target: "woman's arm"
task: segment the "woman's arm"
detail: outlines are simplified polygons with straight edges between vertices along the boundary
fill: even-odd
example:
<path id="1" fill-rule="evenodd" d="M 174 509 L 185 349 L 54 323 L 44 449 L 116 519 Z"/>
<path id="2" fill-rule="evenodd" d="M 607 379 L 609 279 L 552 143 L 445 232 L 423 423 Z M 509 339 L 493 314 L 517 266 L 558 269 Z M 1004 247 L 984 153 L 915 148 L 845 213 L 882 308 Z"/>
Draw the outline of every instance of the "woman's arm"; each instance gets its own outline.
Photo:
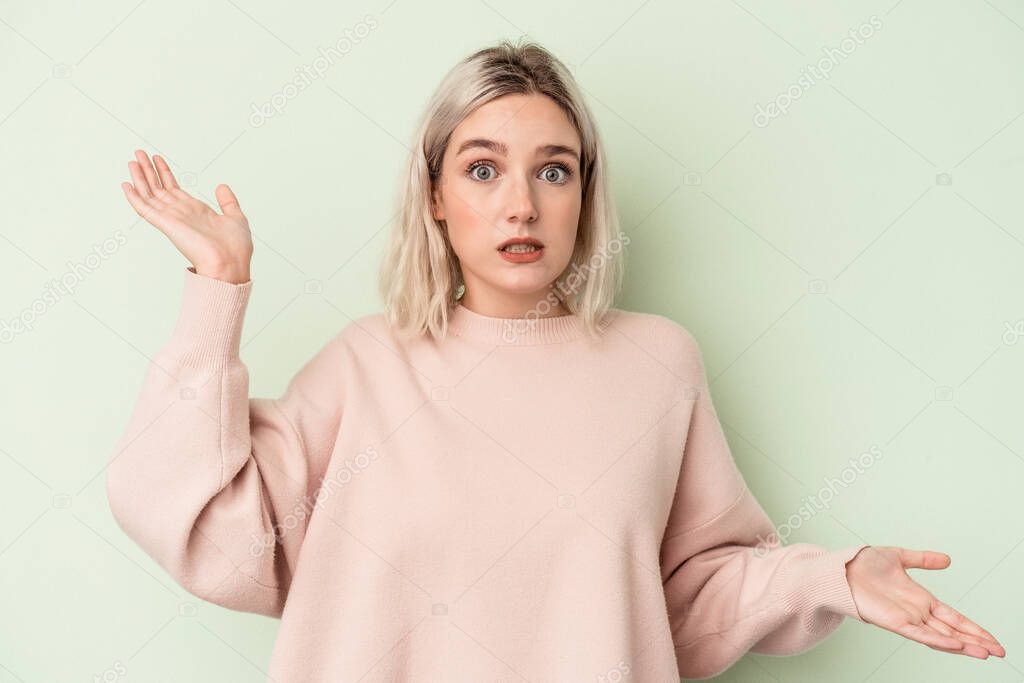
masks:
<path id="1" fill-rule="evenodd" d="M 165 161 L 138 150 L 128 167 L 134 183 L 121 183 L 127 200 L 138 214 L 168 237 L 193 266 L 186 271 L 181 309 L 172 338 L 150 364 L 129 424 L 109 462 L 105 486 L 111 510 L 120 527 L 191 593 L 228 608 L 280 616 L 301 544 L 340 420 L 336 344 L 329 344 L 300 370 L 279 400 L 249 398 L 249 375 L 239 356 L 242 325 L 252 285 L 249 274 L 253 247 L 248 223 L 231 188 L 223 184 L 215 189 L 221 213 L 181 189 Z"/>
<path id="2" fill-rule="evenodd" d="M 685 678 L 709 678 L 729 668 L 747 651 L 784 655 L 804 652 L 836 629 L 846 615 L 860 619 L 846 576 L 846 563 L 866 545 L 856 545 L 833 551 L 808 543 L 779 546 L 773 525 L 745 483 L 733 459 L 713 406 L 700 351 L 693 337 L 686 332 L 683 353 L 693 360 L 689 396 L 693 404 L 674 501 L 661 546 L 661 570 L 680 675 Z"/>
<path id="3" fill-rule="evenodd" d="M 275 616 L 281 614 L 299 550 L 340 419 L 337 392 L 330 388 L 337 373 L 337 358 L 330 343 L 294 376 L 281 399 L 249 398 L 249 374 L 238 353 L 241 330 L 252 283 L 234 284 L 199 275 L 191 268 L 186 271 L 181 310 L 172 338 L 150 363 L 130 421 L 109 462 L 106 478 L 107 494 L 111 510 L 120 527 L 184 587 L 197 596 L 229 608 Z"/>
<path id="4" fill-rule="evenodd" d="M 767 515 L 749 490 L 732 457 L 712 402 L 701 352 L 691 334 L 685 332 L 682 352 L 688 360 L 693 404 L 674 501 L 661 546 L 661 570 L 680 674 L 683 678 L 707 678 L 726 670 L 747 651 L 777 655 L 796 655 L 814 646 L 837 628 L 845 616 L 876 625 L 940 651 L 976 657 L 1005 656 L 1005 650 L 991 634 L 937 598 L 906 574 L 907 568 L 942 569 L 949 565 L 948 555 L 887 546 L 854 545 L 832 551 L 810 543 L 781 544 Z"/>

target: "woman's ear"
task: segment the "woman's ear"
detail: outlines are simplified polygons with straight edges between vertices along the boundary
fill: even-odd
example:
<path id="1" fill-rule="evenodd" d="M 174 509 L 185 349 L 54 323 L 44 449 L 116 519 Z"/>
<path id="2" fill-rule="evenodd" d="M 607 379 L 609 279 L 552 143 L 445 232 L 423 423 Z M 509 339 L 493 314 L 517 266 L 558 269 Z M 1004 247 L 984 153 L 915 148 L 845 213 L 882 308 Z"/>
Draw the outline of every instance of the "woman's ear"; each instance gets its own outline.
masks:
<path id="1" fill-rule="evenodd" d="M 435 220 L 444 220 L 443 204 L 440 199 L 437 189 L 431 191 L 431 208 L 433 216 Z"/>

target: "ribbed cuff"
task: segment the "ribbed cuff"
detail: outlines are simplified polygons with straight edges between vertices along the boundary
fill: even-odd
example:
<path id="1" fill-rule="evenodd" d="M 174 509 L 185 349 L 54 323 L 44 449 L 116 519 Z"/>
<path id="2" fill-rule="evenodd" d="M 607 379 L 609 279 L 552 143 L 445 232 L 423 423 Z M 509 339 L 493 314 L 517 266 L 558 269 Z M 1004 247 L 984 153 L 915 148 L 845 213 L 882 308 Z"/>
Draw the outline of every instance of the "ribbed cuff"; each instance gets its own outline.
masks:
<path id="1" fill-rule="evenodd" d="M 846 574 L 846 563 L 869 544 L 861 544 L 823 553 L 802 566 L 802 580 L 800 585 L 787 601 L 793 610 L 809 610 L 822 609 L 863 621 L 857 609 Z"/>
<path id="2" fill-rule="evenodd" d="M 180 363 L 194 367 L 217 367 L 232 359 L 238 358 L 242 328 L 252 285 L 252 279 L 244 283 L 236 284 L 197 274 L 193 266 L 185 268 L 183 291 L 178 319 L 170 341 L 165 351 L 172 353 Z"/>

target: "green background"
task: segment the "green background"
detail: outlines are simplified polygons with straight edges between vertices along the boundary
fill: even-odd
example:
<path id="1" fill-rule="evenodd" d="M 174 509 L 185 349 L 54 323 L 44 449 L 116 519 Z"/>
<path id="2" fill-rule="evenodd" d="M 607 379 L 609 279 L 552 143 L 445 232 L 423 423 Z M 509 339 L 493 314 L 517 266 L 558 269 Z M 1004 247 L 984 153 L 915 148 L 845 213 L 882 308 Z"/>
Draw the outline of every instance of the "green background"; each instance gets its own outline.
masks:
<path id="1" fill-rule="evenodd" d="M 798 657 L 745 656 L 721 681 L 1019 681 L 1024 679 L 1021 576 L 1024 571 L 1024 419 L 1024 203 L 1024 6 L 1011 0 L 847 2 L 457 2 L 226 2 L 49 2 L 0 5 L 0 271 L 0 319 L 8 322 L 36 306 L 35 323 L 0 346 L 0 487 L 6 522 L 0 529 L 0 681 L 262 681 L 279 622 L 218 607 L 189 596 L 119 530 L 106 507 L 103 468 L 125 426 L 150 356 L 166 342 L 176 318 L 186 263 L 166 238 L 134 213 L 119 189 L 135 147 L 163 154 L 190 191 L 209 201 L 218 182 L 232 185 L 255 235 L 254 286 L 242 344 L 254 396 L 278 396 L 299 366 L 354 317 L 379 310 L 375 273 L 395 210 L 397 183 L 419 112 L 442 75 L 463 56 L 500 38 L 528 35 L 558 54 L 574 71 L 604 134 L 616 203 L 631 243 L 621 308 L 661 313 L 690 328 L 703 348 L 718 411 L 737 462 L 774 522 L 781 525 L 852 459 L 874 447 L 882 456 L 786 539 L 839 547 L 861 542 L 947 552 L 953 565 L 942 571 L 910 570 L 915 579 L 1002 639 L 1009 657 L 984 661 L 939 652 L 851 619 L 818 647 Z M 268 101 L 324 48 L 371 19 L 375 27 L 262 126 L 250 121 L 251 107 Z M 46 302 L 47 282 L 71 274 L 97 244 L 124 241 L 80 278 L 74 293 Z M 836 60 L 829 78 L 800 87 L 801 73 L 865 25 L 874 33 Z M 792 86 L 800 92 L 785 112 L 759 127 L 753 115 Z"/>

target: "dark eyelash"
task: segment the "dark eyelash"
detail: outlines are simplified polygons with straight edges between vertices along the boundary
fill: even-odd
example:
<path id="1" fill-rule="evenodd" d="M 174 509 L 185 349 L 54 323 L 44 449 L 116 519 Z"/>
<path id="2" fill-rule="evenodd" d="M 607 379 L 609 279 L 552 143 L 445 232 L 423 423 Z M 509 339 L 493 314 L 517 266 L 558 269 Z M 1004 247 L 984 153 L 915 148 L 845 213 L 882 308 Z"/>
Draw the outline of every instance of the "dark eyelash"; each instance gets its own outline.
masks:
<path id="1" fill-rule="evenodd" d="M 544 168 L 555 167 L 561 168 L 566 173 L 566 180 L 563 182 L 567 182 L 573 177 L 573 170 L 561 162 L 553 162 Z M 470 164 L 465 170 L 465 174 L 471 174 L 474 169 L 479 166 L 484 164 L 493 165 L 493 162 L 486 160 L 477 160 Z"/>
<path id="2" fill-rule="evenodd" d="M 572 178 L 573 172 L 571 168 L 564 164 L 560 162 L 554 162 L 548 166 L 550 167 L 553 166 L 563 169 L 566 174 L 566 181 Z"/>
<path id="3" fill-rule="evenodd" d="M 485 160 L 477 160 L 468 165 L 465 170 L 465 173 L 470 174 L 477 167 L 481 165 L 488 164 L 494 165 L 489 162 Z"/>

